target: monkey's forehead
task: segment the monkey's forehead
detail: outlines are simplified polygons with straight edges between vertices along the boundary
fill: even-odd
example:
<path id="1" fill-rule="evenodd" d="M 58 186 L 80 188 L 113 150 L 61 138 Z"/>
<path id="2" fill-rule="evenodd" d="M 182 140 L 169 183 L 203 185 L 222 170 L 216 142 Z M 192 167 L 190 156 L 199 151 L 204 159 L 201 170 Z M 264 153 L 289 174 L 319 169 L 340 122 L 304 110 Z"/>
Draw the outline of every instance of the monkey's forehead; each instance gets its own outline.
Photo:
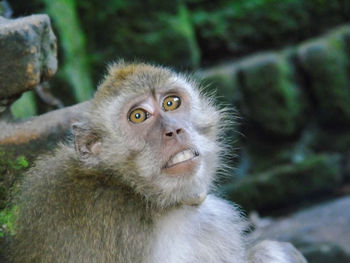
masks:
<path id="1" fill-rule="evenodd" d="M 123 64 L 117 63 L 119 64 L 114 64 L 110 65 L 106 79 L 112 81 L 116 86 L 119 84 L 128 84 L 128 82 L 136 82 L 141 84 L 145 84 L 148 82 L 156 82 L 163 81 L 169 79 L 172 75 L 176 75 L 176 73 L 167 68 L 159 66 L 155 66 L 147 64 L 142 63 L 136 64 L 127 64 L 123 63 Z"/>
<path id="2" fill-rule="evenodd" d="M 125 80 L 134 75 L 148 75 L 167 74 L 171 74 L 171 71 L 169 69 L 159 66 L 154 66 L 149 64 L 141 63 L 135 64 L 137 63 L 131 63 L 127 64 L 123 62 L 121 63 L 115 63 L 109 66 L 108 71 L 108 75 L 112 76 L 113 77 L 115 81 L 121 81 Z"/>
<path id="3" fill-rule="evenodd" d="M 158 90 L 164 90 L 174 88 L 177 86 L 185 87 L 189 84 L 184 77 L 167 68 L 145 64 L 135 64 L 121 65 L 117 64 L 110 67 L 107 75 L 99 87 L 95 95 L 95 100 L 98 100 L 118 95 L 124 92 L 138 92 L 136 93 L 154 92 Z"/>

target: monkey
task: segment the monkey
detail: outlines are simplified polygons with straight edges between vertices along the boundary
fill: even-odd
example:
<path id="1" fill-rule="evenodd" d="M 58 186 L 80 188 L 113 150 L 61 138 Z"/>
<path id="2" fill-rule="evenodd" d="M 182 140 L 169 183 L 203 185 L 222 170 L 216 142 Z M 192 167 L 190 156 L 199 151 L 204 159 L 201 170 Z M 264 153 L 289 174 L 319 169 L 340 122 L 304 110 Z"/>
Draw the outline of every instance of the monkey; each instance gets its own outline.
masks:
<path id="1" fill-rule="evenodd" d="M 302 255 L 290 244 L 268 241 L 264 241 L 252 247 L 248 244 L 245 234 L 247 224 L 237 206 L 214 195 L 213 186 L 217 171 L 220 167 L 225 146 L 222 137 L 226 112 L 219 109 L 213 99 L 202 92 L 198 83 L 190 77 L 176 72 L 170 68 L 144 63 L 130 63 L 119 61 L 110 65 L 107 73 L 90 102 L 89 108 L 78 121 L 72 124 L 72 141 L 60 144 L 53 153 L 40 157 L 26 175 L 20 190 L 18 201 L 19 212 L 16 224 L 16 230 L 10 250 L 10 262 L 47 262 L 162 263 L 227 263 L 297 263 L 306 262 Z"/>

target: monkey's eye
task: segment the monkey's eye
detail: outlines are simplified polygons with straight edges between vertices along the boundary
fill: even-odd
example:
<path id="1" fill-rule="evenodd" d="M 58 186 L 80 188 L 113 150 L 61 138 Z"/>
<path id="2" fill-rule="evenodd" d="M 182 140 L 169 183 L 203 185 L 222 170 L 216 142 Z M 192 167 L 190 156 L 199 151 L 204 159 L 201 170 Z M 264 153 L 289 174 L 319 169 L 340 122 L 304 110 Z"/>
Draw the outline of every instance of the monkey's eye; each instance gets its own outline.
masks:
<path id="1" fill-rule="evenodd" d="M 163 107 L 164 111 L 172 111 L 178 108 L 181 104 L 181 99 L 177 96 L 167 96 L 163 101 Z"/>
<path id="2" fill-rule="evenodd" d="M 146 111 L 140 108 L 133 110 L 129 115 L 129 120 L 134 123 L 139 123 L 143 122 L 149 117 L 149 113 Z"/>

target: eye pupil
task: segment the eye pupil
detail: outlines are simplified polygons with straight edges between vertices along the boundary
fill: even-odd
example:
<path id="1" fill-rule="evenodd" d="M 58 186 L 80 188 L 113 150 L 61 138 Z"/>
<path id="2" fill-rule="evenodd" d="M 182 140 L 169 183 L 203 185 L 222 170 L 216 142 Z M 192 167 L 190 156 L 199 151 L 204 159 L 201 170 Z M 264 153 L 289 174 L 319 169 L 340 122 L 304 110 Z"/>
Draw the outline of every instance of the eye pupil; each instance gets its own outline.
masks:
<path id="1" fill-rule="evenodd" d="M 141 108 L 138 108 L 134 110 L 129 114 L 129 120 L 134 123 L 140 123 L 145 121 L 145 120 L 149 118 L 149 113 L 145 110 Z"/>
<path id="2" fill-rule="evenodd" d="M 175 110 L 180 107 L 181 102 L 180 98 L 176 96 L 167 96 L 163 101 L 163 110 L 166 111 L 171 111 Z"/>

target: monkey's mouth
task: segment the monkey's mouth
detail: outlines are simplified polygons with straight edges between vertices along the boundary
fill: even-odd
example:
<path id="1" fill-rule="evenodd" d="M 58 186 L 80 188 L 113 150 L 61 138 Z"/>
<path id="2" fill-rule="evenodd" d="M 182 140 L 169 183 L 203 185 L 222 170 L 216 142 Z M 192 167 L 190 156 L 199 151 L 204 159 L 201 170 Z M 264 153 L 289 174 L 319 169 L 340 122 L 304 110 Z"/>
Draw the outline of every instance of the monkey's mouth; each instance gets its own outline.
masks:
<path id="1" fill-rule="evenodd" d="M 166 164 L 166 168 L 170 168 L 175 166 L 176 165 L 184 163 L 189 161 L 199 156 L 199 154 L 197 150 L 193 149 L 186 149 L 173 155 Z"/>

